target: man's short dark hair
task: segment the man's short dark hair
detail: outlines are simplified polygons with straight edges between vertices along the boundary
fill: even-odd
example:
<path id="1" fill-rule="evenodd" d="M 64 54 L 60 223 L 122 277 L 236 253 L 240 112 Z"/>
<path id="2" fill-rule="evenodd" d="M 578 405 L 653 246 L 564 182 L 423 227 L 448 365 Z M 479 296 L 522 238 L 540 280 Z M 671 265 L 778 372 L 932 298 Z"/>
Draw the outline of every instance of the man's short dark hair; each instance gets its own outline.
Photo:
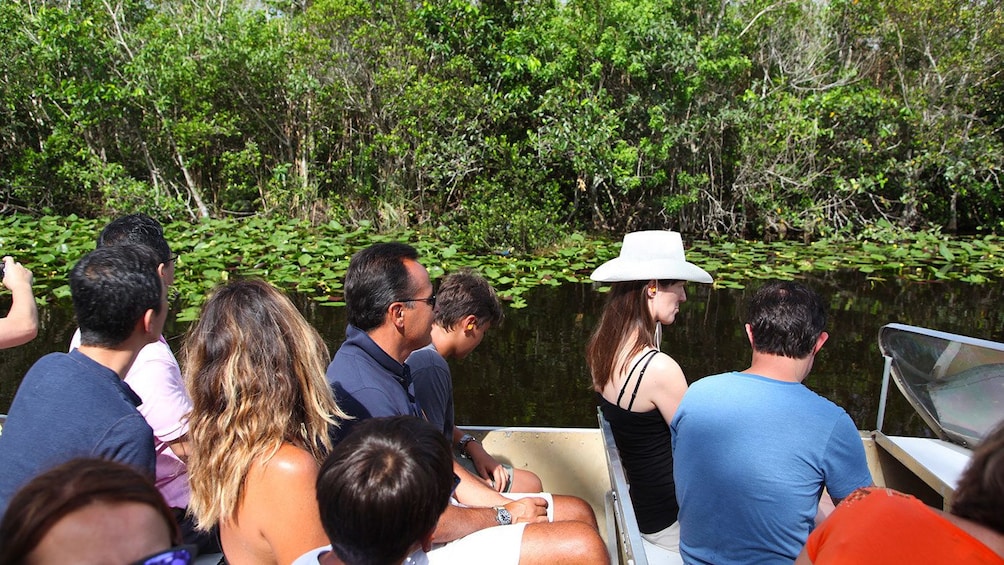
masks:
<path id="1" fill-rule="evenodd" d="M 465 316 L 474 315 L 479 325 L 488 324 L 492 327 L 498 327 L 503 318 L 502 306 L 495 291 L 485 278 L 470 269 L 463 269 L 449 275 L 441 281 L 437 294 L 437 303 L 434 322 L 441 327 L 451 331 Z"/>
<path id="2" fill-rule="evenodd" d="M 105 226 L 98 238 L 97 243 L 98 247 L 110 245 L 129 244 L 140 244 L 148 247 L 154 251 L 160 263 L 166 263 L 170 260 L 172 255 L 170 247 L 164 236 L 164 232 L 160 223 L 148 215 L 139 213 L 127 215 L 117 218 Z"/>
<path id="3" fill-rule="evenodd" d="M 162 307 L 162 281 L 158 272 L 159 263 L 153 250 L 143 245 L 126 244 L 100 247 L 82 257 L 72 269 L 70 275 L 71 294 L 83 345 L 114 347 L 125 341 L 132 333 L 138 321 L 151 309 L 159 313 Z"/>
<path id="4" fill-rule="evenodd" d="M 414 291 L 404 260 L 417 260 L 418 252 L 408 244 L 392 242 L 375 244 L 356 253 L 350 261 L 345 278 L 345 298 L 348 322 L 362 331 L 367 332 L 380 326 L 384 321 L 387 308 L 394 302 L 409 298 L 416 298 L 410 295 Z"/>
<path id="5" fill-rule="evenodd" d="M 796 359 L 802 359 L 810 355 L 827 322 L 827 308 L 820 295 L 800 283 L 784 281 L 769 283 L 760 288 L 750 300 L 747 310 L 747 323 L 750 325 L 753 337 L 753 347 L 756 352 L 778 355 Z"/>
<path id="6" fill-rule="evenodd" d="M 406 557 L 411 547 L 433 531 L 449 500 L 453 487 L 452 458 L 450 445 L 440 430 L 428 422 L 412 416 L 367 419 L 356 425 L 351 433 L 334 448 L 320 469 L 316 487 L 322 525 L 338 557 L 348 565 L 396 565 Z"/>

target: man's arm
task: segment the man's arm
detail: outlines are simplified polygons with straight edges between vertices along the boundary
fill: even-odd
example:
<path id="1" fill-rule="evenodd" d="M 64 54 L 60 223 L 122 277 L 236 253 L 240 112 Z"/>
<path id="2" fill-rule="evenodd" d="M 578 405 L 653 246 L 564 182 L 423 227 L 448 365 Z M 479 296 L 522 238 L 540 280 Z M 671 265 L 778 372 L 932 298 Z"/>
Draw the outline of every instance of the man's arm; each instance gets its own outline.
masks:
<path id="1" fill-rule="evenodd" d="M 453 464 L 455 474 L 461 478 L 460 484 L 456 487 L 455 497 L 460 503 L 468 507 L 477 507 L 483 510 L 490 510 L 490 513 L 481 512 L 481 520 L 475 522 L 483 525 L 471 531 L 498 524 L 494 508 L 501 506 L 505 507 L 511 514 L 513 523 L 529 522 L 528 523 L 548 521 L 547 514 L 547 500 L 539 497 L 526 497 L 514 501 L 500 494 L 469 472 L 455 460 Z"/>
<path id="2" fill-rule="evenodd" d="M 10 256 L 3 257 L 4 269 L 2 284 L 12 292 L 12 305 L 8 315 L 0 320 L 0 349 L 21 345 L 30 341 L 36 337 L 38 329 L 38 313 L 32 290 L 33 274 Z"/>
<path id="3" fill-rule="evenodd" d="M 495 460 L 484 448 L 478 440 L 470 440 L 464 444 L 463 453 L 467 454 L 473 462 L 478 474 L 481 478 L 493 481 L 494 489 L 499 492 L 505 491 L 508 483 L 509 477 L 504 467 Z M 459 443 L 461 439 L 465 435 L 463 431 L 454 426 L 453 436 L 455 445 Z"/>
<path id="4" fill-rule="evenodd" d="M 449 504 L 444 512 L 440 517 L 433 535 L 433 541 L 437 543 L 443 543 L 455 540 L 480 530 L 500 525 L 497 518 L 498 512 L 494 507 L 463 507 Z M 504 507 L 510 513 L 513 523 L 528 523 L 547 522 L 546 507 L 546 500 L 542 498 L 528 497 L 498 505 Z"/>
<path id="5" fill-rule="evenodd" d="M 868 465 L 860 435 L 849 416 L 845 412 L 834 426 L 824 457 L 824 469 L 825 485 L 835 507 L 854 490 L 874 485 Z"/>
<path id="6" fill-rule="evenodd" d="M 156 456 L 154 448 L 153 436 L 148 425 L 139 413 L 133 413 L 118 419 L 104 434 L 90 455 L 102 457 L 130 465 L 145 473 L 152 481 L 156 475 Z"/>

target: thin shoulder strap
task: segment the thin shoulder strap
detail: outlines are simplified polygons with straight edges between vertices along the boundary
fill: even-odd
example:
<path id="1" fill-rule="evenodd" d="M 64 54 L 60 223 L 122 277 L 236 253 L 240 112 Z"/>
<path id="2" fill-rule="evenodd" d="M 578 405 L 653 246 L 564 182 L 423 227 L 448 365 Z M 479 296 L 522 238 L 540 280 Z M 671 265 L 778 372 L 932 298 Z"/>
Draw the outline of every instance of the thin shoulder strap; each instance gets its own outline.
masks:
<path id="1" fill-rule="evenodd" d="M 640 357 L 631 368 L 623 384 L 617 399 L 617 405 L 619 406 L 631 376 L 644 360 L 644 365 L 642 366 L 637 380 L 627 409 L 630 410 L 637 395 L 642 378 L 650 362 L 658 352 L 658 349 L 653 349 Z"/>

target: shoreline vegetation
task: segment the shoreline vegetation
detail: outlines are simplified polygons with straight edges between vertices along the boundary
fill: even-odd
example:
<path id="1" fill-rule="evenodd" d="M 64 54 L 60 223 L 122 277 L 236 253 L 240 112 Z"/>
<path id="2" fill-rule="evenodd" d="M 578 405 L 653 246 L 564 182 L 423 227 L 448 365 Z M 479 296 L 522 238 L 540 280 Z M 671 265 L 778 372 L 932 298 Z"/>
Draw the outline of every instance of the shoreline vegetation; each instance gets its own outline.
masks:
<path id="1" fill-rule="evenodd" d="M 580 279 L 585 264 L 610 250 L 580 233 L 618 240 L 623 233 L 651 227 L 673 228 L 696 242 L 736 242 L 691 245 L 698 257 L 715 263 L 722 284 L 740 284 L 729 272 L 749 258 L 751 276 L 845 267 L 876 275 L 977 281 L 1000 276 L 996 234 L 1004 235 L 1004 11 L 994 2 L 959 0 L 692 0 L 363 1 L 359 0 L 77 1 L 0 2 L 0 198 L 2 210 L 42 218 L 99 218 L 143 211 L 175 227 L 181 250 L 193 254 L 182 293 L 192 297 L 229 268 L 260 274 L 330 300 L 338 294 L 335 274 L 357 237 L 414 237 L 451 243 L 437 252 L 445 265 L 473 260 L 499 272 L 517 307 L 524 280 Z M 563 258 L 568 267 L 542 268 L 528 256 Z M 313 231 L 319 242 L 283 243 L 281 234 L 300 237 Z M 38 255 L 61 257 L 59 248 Z"/>
<path id="2" fill-rule="evenodd" d="M 173 251 L 179 254 L 175 286 L 179 321 L 193 321 L 208 290 L 232 277 L 258 276 L 289 292 L 301 293 L 326 306 L 341 306 L 341 285 L 350 257 L 356 251 L 377 241 L 405 241 L 417 247 L 434 280 L 461 267 L 475 267 L 494 285 L 510 308 L 526 307 L 524 293 L 537 286 L 589 282 L 589 274 L 597 265 L 618 255 L 621 241 L 574 234 L 549 249 L 523 254 L 508 250 L 484 253 L 465 249 L 453 242 L 449 230 L 379 232 L 364 222 L 353 229 L 334 222 L 315 226 L 306 221 L 250 218 L 167 223 L 164 228 Z M 968 238 L 948 237 L 936 231 L 909 232 L 888 227 L 854 239 L 821 239 L 807 244 L 789 241 L 686 240 L 687 258 L 713 274 L 717 288 L 739 288 L 760 279 L 791 279 L 847 270 L 865 273 L 869 280 L 901 279 L 922 282 L 955 281 L 976 285 L 1004 280 L 1004 238 L 992 235 Z M 106 220 L 17 214 L 0 217 L 0 248 L 33 270 L 37 300 L 44 305 L 50 300 L 69 301 L 67 274 L 78 258 L 94 247 L 94 239 Z"/>

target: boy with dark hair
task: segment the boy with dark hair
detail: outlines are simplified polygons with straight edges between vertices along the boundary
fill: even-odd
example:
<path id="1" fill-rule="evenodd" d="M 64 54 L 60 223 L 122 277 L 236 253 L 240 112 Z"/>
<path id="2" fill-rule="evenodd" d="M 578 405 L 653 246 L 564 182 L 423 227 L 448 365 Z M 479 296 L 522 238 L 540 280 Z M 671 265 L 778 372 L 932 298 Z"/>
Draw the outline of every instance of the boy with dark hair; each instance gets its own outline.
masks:
<path id="1" fill-rule="evenodd" d="M 38 360 L 24 377 L 13 400 L 0 442 L 0 513 L 4 512 L 14 492 L 23 484 L 45 470 L 75 457 L 103 457 L 133 465 L 153 478 L 155 466 L 153 436 L 150 428 L 136 408 L 142 400 L 122 380 L 141 349 L 160 335 L 167 313 L 166 287 L 158 274 L 158 262 L 150 248 L 133 245 L 123 245 L 97 249 L 86 255 L 74 266 L 70 274 L 70 284 L 74 308 L 82 335 L 81 347 L 69 353 L 51 353 Z"/>
<path id="2" fill-rule="evenodd" d="M 451 358 L 464 359 L 480 344 L 488 330 L 499 325 L 503 318 L 503 309 L 495 291 L 484 277 L 469 269 L 464 269 L 446 277 L 440 286 L 432 331 L 432 343 L 412 353 L 407 360 L 414 382 L 416 398 L 427 419 L 441 429 L 445 435 L 458 449 L 465 467 L 500 492 L 539 493 L 542 489 L 541 481 L 534 473 L 497 462 L 474 437 L 455 426 L 452 376 L 446 360 Z"/>
<path id="3" fill-rule="evenodd" d="M 322 525 L 332 544 L 301 556 L 293 565 L 340 563 L 347 565 L 396 565 L 402 563 L 426 563 L 425 553 L 431 546 L 432 534 L 453 490 L 452 461 L 449 444 L 432 424 L 412 416 L 370 418 L 359 424 L 329 455 L 320 470 L 317 481 L 317 495 Z"/>

